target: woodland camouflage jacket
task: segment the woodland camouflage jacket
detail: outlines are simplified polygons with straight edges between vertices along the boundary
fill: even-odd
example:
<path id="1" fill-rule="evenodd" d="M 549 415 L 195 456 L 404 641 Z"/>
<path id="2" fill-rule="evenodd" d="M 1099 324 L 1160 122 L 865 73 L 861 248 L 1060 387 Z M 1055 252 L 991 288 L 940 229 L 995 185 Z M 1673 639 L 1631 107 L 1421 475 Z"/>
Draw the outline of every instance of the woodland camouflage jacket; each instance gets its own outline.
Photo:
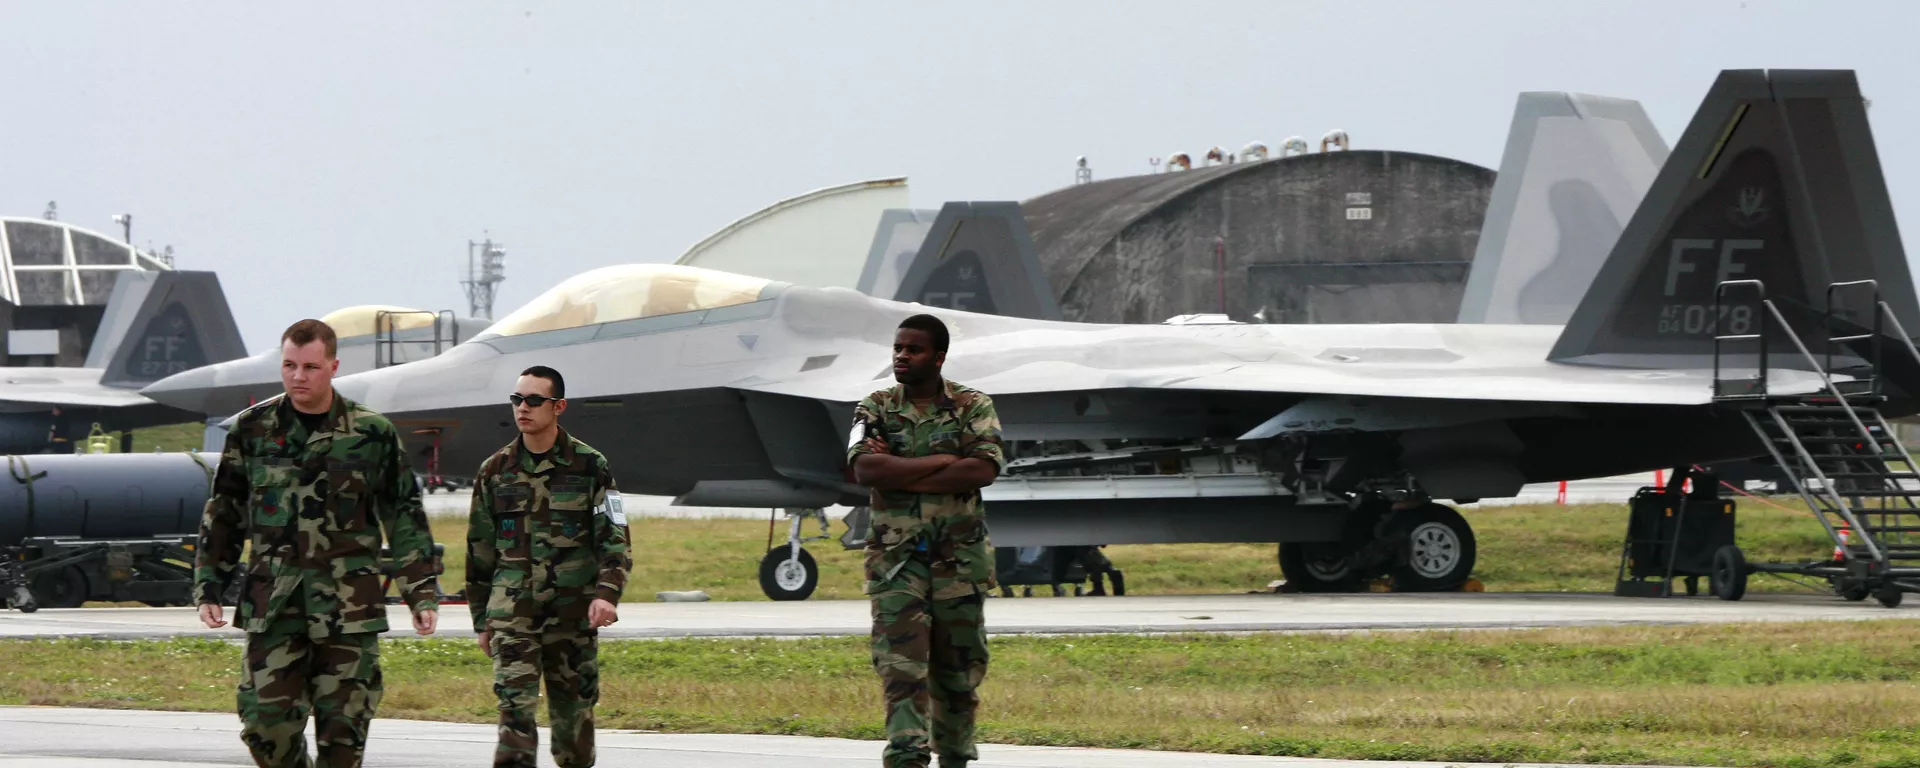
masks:
<path id="1" fill-rule="evenodd" d="M 632 563 L 628 550 L 629 530 L 607 457 L 562 430 L 549 454 L 537 460 L 518 439 L 483 462 L 475 480 L 469 519 L 466 592 L 475 631 L 540 632 L 551 629 L 591 632 L 587 609 L 596 597 L 618 604 Z"/>
<path id="2" fill-rule="evenodd" d="M 869 498 L 871 522 L 866 544 L 865 591 L 869 594 L 882 590 L 909 558 L 921 552 L 933 565 L 932 599 L 949 599 L 994 587 L 994 567 L 980 491 L 959 494 L 927 493 L 872 489 Z M 850 463 L 868 451 L 864 442 L 868 436 L 884 437 L 890 455 L 914 458 L 940 453 L 987 460 L 1000 472 L 1006 465 L 1000 424 L 992 400 L 986 394 L 952 381 L 944 381 L 941 395 L 925 408 L 912 404 L 901 385 L 872 393 L 857 404 L 846 457 Z"/>
<path id="3" fill-rule="evenodd" d="M 249 632 L 263 632 L 274 617 L 288 612 L 306 614 L 311 635 L 386 631 L 385 588 L 380 561 L 383 537 L 390 542 L 398 591 L 414 612 L 437 608 L 436 577 L 440 570 L 417 482 L 395 428 L 386 418 L 334 392 L 332 408 L 310 433 L 284 395 L 242 411 L 227 435 L 202 520 L 195 554 L 194 599 L 199 604 L 218 603 L 225 585 L 242 566 L 244 588 L 234 622 Z M 247 543 L 252 551 L 243 567 L 239 560 Z"/>

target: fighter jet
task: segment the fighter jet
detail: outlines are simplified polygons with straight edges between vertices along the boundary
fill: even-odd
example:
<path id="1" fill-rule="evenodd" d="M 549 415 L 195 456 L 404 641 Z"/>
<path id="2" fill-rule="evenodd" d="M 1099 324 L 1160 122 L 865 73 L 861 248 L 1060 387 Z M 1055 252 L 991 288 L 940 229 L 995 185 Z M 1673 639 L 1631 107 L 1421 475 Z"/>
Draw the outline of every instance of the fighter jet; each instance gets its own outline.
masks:
<path id="1" fill-rule="evenodd" d="M 1015 448 L 1061 441 L 1126 440 L 1139 449 L 1060 456 L 1022 454 L 986 494 L 995 546 L 1194 541 L 1280 542 L 1287 577 L 1331 588 L 1380 571 L 1393 574 L 1398 589 L 1456 589 L 1476 561 L 1473 533 L 1459 513 L 1441 503 L 1515 496 L 1525 483 L 1608 476 L 1770 454 L 1816 474 L 1834 470 L 1806 452 L 1796 430 L 1847 421 L 1875 446 L 1887 439 L 1883 418 L 1920 412 L 1920 355 L 1903 329 L 1920 326 L 1920 310 L 1852 72 L 1731 70 L 1721 73 L 1566 324 L 1102 325 L 1045 320 L 1053 296 L 989 261 L 998 251 L 914 265 L 901 280 L 903 295 L 979 262 L 996 316 L 674 265 L 632 264 L 593 270 L 563 282 L 460 346 L 428 361 L 337 378 L 338 389 L 408 426 L 440 430 L 446 463 L 471 466 L 514 438 L 506 396 L 526 366 L 551 365 L 568 375 L 569 430 L 610 455 L 623 492 L 668 495 L 687 505 L 798 507 L 863 504 L 866 490 L 851 481 L 844 462 L 851 408 L 865 394 L 892 386 L 889 350 L 899 320 L 923 311 L 943 318 L 953 332 L 945 374 L 991 395 Z M 1019 217 L 1017 204 L 948 204 L 928 239 L 954 242 Z M 1871 548 L 1871 588 L 1900 590 L 1886 547 Z M 1822 523 L 1852 520 L 1844 506 Z"/>
<path id="2" fill-rule="evenodd" d="M 485 319 L 455 317 L 450 310 L 436 312 L 389 305 L 357 305 L 340 308 L 320 318 L 336 331 L 340 376 L 427 359 L 442 353 L 483 331 L 490 323 Z M 281 351 L 278 345 L 253 355 L 190 370 L 155 381 L 140 394 L 204 416 L 225 417 L 284 391 L 280 375 Z"/>
<path id="3" fill-rule="evenodd" d="M 138 393 L 138 389 L 173 374 L 240 357 L 245 350 L 216 276 L 212 272 L 128 269 L 118 273 L 82 367 L 0 367 L 0 451 L 10 454 L 38 453 L 48 449 L 50 429 L 70 444 L 84 438 L 95 423 L 110 432 L 199 420 L 199 412 L 158 403 Z"/>

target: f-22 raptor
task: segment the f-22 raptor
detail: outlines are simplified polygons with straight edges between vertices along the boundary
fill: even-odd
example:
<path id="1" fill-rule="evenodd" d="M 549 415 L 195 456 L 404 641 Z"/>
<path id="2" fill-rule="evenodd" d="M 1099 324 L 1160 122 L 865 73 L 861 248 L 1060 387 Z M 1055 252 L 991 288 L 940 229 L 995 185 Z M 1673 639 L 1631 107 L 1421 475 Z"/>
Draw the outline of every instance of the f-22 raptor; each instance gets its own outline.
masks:
<path id="1" fill-rule="evenodd" d="M 1920 311 L 1853 72 L 1729 70 L 1719 76 L 1565 324 L 1097 325 L 1008 316 L 1007 308 L 1053 301 L 1014 270 L 984 265 L 1000 316 L 969 313 L 680 266 L 624 264 L 568 279 L 458 347 L 430 360 L 336 379 L 339 389 L 409 427 L 439 429 L 444 462 L 471 466 L 514 437 L 505 398 L 522 368 L 541 363 L 567 372 L 574 434 L 612 455 L 623 492 L 677 496 L 678 504 L 806 508 L 864 504 L 867 490 L 852 482 L 843 458 L 853 403 L 891 384 L 889 348 L 898 321 L 921 311 L 943 317 L 953 332 L 945 374 L 993 396 L 1017 459 L 985 493 L 995 546 L 1197 541 L 1278 542 L 1285 575 L 1310 589 L 1339 589 L 1385 574 L 1402 590 L 1454 590 L 1469 578 L 1476 556 L 1472 528 L 1446 504 L 1517 495 L 1523 484 L 1606 476 L 1765 456 L 1791 472 L 1828 531 L 1852 531 L 1843 562 L 1799 565 L 1853 596 L 1872 593 L 1888 604 L 1917 588 L 1919 549 L 1900 539 L 1919 519 L 1866 518 L 1863 493 L 1915 505 L 1890 460 L 1906 456 L 1884 421 L 1920 411 L 1920 354 L 1904 329 L 1920 326 Z M 927 240 L 938 243 L 994 230 L 1011 204 L 948 204 Z M 1753 566 L 1731 545 L 1714 554 L 1714 590 L 1736 600 Z M 942 276 L 943 263 L 917 263 L 902 281 L 902 296 Z M 1058 453 L 1048 446 L 1124 440 L 1123 449 Z M 951 262 L 972 265 L 991 254 L 955 253 Z M 1159 472 L 1114 471 L 1147 463 Z"/>

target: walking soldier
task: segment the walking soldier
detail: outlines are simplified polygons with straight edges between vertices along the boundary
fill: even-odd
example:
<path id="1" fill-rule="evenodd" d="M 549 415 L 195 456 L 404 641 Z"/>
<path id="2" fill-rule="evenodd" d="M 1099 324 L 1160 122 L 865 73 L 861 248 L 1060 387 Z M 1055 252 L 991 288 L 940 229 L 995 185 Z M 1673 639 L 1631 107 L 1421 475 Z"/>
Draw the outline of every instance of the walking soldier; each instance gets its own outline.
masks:
<path id="1" fill-rule="evenodd" d="M 565 409 L 564 378 L 550 367 L 536 366 L 522 373 L 510 398 L 520 437 L 484 462 L 475 480 L 469 521 L 466 595 L 481 648 L 493 658 L 500 719 L 495 767 L 535 767 L 538 738 L 534 709 L 544 677 L 552 732 L 551 754 L 561 768 L 595 764 L 593 709 L 598 699 L 597 631 L 617 621 L 617 607 L 632 563 L 627 550 L 628 528 L 607 458 L 559 427 L 557 418 Z"/>

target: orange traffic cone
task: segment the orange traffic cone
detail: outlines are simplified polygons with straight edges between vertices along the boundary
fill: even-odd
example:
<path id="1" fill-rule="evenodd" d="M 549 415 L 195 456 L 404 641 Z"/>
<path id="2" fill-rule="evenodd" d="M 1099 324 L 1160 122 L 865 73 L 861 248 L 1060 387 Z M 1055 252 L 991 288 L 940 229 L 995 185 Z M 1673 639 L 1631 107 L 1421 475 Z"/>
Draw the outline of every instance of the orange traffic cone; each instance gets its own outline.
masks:
<path id="1" fill-rule="evenodd" d="M 1850 530 L 1843 527 L 1838 529 L 1839 544 L 1837 544 L 1833 552 L 1833 561 L 1843 561 L 1845 558 L 1844 548 L 1848 545 L 1850 536 Z"/>

